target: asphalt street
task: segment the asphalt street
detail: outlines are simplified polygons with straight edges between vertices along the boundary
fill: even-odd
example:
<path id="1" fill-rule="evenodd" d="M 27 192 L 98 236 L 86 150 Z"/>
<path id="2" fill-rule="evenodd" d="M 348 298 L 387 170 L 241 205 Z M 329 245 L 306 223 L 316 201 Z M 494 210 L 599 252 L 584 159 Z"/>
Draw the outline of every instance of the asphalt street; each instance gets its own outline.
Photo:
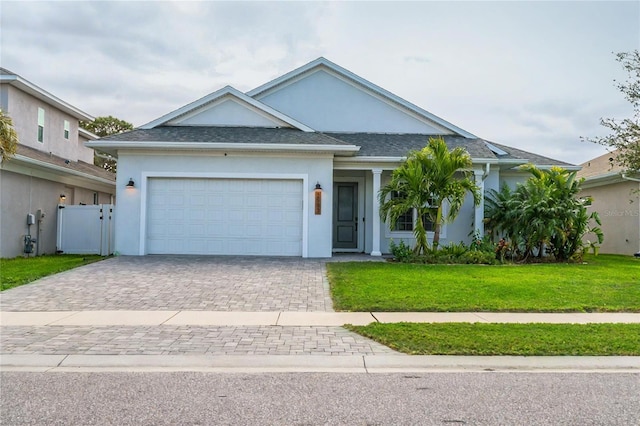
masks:
<path id="1" fill-rule="evenodd" d="M 495 372 L 400 374 L 354 374 L 318 373 L 246 374 L 182 372 L 162 373 L 47 373 L 3 372 L 0 376 L 0 422 L 4 425 L 356 425 L 450 425 L 460 424 L 481 425 L 640 425 L 640 375 L 636 373 L 501 373 Z"/>

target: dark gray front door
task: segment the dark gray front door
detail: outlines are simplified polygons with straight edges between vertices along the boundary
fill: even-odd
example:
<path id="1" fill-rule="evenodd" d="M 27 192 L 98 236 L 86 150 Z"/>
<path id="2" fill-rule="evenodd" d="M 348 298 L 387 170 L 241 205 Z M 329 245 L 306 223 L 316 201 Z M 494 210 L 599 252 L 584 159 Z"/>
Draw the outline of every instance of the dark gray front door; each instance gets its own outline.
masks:
<path id="1" fill-rule="evenodd" d="M 358 184 L 353 182 L 349 183 L 339 183 L 334 183 L 334 200 L 333 204 L 334 208 L 333 215 L 333 249 L 357 249 L 358 243 L 358 211 L 357 200 Z"/>

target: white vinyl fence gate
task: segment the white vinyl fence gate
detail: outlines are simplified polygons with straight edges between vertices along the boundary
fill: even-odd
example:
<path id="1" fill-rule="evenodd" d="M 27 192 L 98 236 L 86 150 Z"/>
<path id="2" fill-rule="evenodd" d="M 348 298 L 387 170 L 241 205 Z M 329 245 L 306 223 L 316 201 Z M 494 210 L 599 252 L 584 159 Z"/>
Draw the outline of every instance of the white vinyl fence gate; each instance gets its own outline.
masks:
<path id="1" fill-rule="evenodd" d="M 100 205 L 59 205 L 57 221 L 57 252 L 69 254 L 96 254 L 104 256 L 112 254 L 114 234 L 113 215 L 114 206 L 110 203 Z"/>

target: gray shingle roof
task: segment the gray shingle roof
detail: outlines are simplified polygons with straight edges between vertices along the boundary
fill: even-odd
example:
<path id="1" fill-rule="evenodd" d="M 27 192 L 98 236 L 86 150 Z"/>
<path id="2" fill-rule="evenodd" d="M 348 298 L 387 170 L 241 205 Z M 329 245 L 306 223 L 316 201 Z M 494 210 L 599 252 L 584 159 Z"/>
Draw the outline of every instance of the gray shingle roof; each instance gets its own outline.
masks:
<path id="1" fill-rule="evenodd" d="M 346 146 L 353 145 L 361 147 L 356 157 L 403 157 L 413 150 L 418 150 L 427 145 L 428 139 L 435 135 L 415 134 L 363 133 L 305 132 L 296 129 L 284 128 L 236 127 L 178 126 L 160 126 L 149 129 L 137 129 L 127 132 L 102 138 L 99 141 L 156 142 L 186 142 L 256 144 L 342 145 Z M 539 165 L 573 166 L 570 164 L 507 146 L 490 142 L 494 146 L 506 152 L 506 155 L 497 156 L 487 145 L 487 141 L 479 138 L 467 138 L 460 136 L 442 135 L 449 149 L 461 146 L 465 148 L 473 158 L 495 158 L 521 160 Z"/>
<path id="2" fill-rule="evenodd" d="M 36 160 L 41 161 L 56 166 L 74 171 L 109 180 L 115 182 L 116 178 L 116 174 L 108 171 L 100 167 L 81 161 L 69 161 L 60 157 L 19 144 L 17 150 L 17 154 Z"/>
<path id="3" fill-rule="evenodd" d="M 576 166 L 573 164 L 545 157 L 534 153 L 491 142 L 491 144 L 500 149 L 508 153 L 506 156 L 501 156 L 498 158 L 515 159 L 519 159 L 524 160 L 538 166 L 546 166 L 550 165 L 563 167 Z"/>
<path id="4" fill-rule="evenodd" d="M 417 134 L 391 134 L 369 133 L 325 133 L 339 139 L 361 147 L 356 156 L 368 156 L 401 157 L 406 156 L 411 150 L 419 150 L 426 146 L 430 137 L 434 137 L 434 135 Z M 470 155 L 474 158 L 495 158 L 493 152 L 487 148 L 483 140 L 479 139 L 472 139 L 459 136 L 452 136 L 444 135 L 443 138 L 450 149 L 460 146 L 466 148 Z"/>
<path id="5" fill-rule="evenodd" d="M 139 129 L 102 138 L 99 141 L 157 142 L 196 142 L 219 143 L 241 143 L 288 144 L 323 145 L 351 145 L 347 142 L 343 142 L 325 134 L 312 132 L 304 132 L 296 129 L 282 128 L 236 127 L 178 126 L 161 126 L 149 129 Z"/>

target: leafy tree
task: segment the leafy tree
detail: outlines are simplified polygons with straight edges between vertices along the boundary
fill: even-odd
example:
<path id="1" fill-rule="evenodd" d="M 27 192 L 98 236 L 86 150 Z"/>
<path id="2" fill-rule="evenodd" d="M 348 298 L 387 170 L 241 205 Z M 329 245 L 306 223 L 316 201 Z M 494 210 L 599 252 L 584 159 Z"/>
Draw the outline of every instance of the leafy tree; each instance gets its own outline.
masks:
<path id="1" fill-rule="evenodd" d="M 460 147 L 449 151 L 443 138 L 430 138 L 426 147 L 419 151 L 412 151 L 406 160 L 392 173 L 390 182 L 382 188 L 379 194 L 381 217 L 393 226 L 400 216 L 413 209 L 417 212 L 413 228 L 416 244 L 414 250 L 416 254 L 426 253 L 429 249 L 424 222 L 426 217 L 435 224 L 433 246 L 437 250 L 442 225 L 454 220 L 463 204 L 466 193 L 471 192 L 477 205 L 480 201 L 479 189 L 470 175 L 472 160 L 467 151 Z M 448 214 L 443 216 L 443 205 L 445 201 L 449 204 Z"/>
<path id="2" fill-rule="evenodd" d="M 122 133 L 126 131 L 133 130 L 133 125 L 130 123 L 111 116 L 105 117 L 97 117 L 91 122 L 81 121 L 79 126 L 86 129 L 100 137 L 110 136 L 110 135 Z"/>
<path id="3" fill-rule="evenodd" d="M 617 120 L 613 118 L 601 118 L 601 125 L 609 129 L 612 133 L 608 136 L 589 139 L 588 140 L 619 150 L 615 161 L 629 172 L 640 172 L 640 53 L 637 49 L 632 52 L 616 53 L 616 60 L 621 63 L 628 74 L 627 80 L 623 82 L 616 82 L 616 86 L 624 95 L 626 99 L 631 103 L 633 110 L 632 118 Z"/>
<path id="4" fill-rule="evenodd" d="M 8 159 L 16 153 L 18 144 L 19 142 L 17 133 L 14 129 L 12 119 L 0 109 L 0 136 L 1 148 L 0 146 L 1 161 L 4 161 Z"/>
<path id="5" fill-rule="evenodd" d="M 94 118 L 94 121 L 90 122 L 81 121 L 79 126 L 101 137 L 117 134 L 132 130 L 134 128 L 132 124 L 123 120 L 111 116 Z M 107 170 L 115 173 L 117 164 L 116 160 L 108 154 L 94 150 L 94 164 Z"/>
<path id="6" fill-rule="evenodd" d="M 486 214 L 485 223 L 492 232 L 502 233 L 510 240 L 520 258 L 527 260 L 537 251 L 538 256 L 542 257 L 545 251 L 553 255 L 556 260 L 565 261 L 581 255 L 584 244 L 582 239 L 587 232 L 595 234 L 599 243 L 603 242 L 603 235 L 599 226 L 589 227 L 592 220 L 601 225 L 597 212 L 588 213 L 586 207 L 587 200 L 579 199 L 578 195 L 583 179 L 576 178 L 576 173 L 555 166 L 548 170 L 541 170 L 530 164 L 521 167 L 533 175 L 523 184 L 519 184 L 514 191 L 505 186 L 499 191 L 491 191 L 486 204 Z"/>

